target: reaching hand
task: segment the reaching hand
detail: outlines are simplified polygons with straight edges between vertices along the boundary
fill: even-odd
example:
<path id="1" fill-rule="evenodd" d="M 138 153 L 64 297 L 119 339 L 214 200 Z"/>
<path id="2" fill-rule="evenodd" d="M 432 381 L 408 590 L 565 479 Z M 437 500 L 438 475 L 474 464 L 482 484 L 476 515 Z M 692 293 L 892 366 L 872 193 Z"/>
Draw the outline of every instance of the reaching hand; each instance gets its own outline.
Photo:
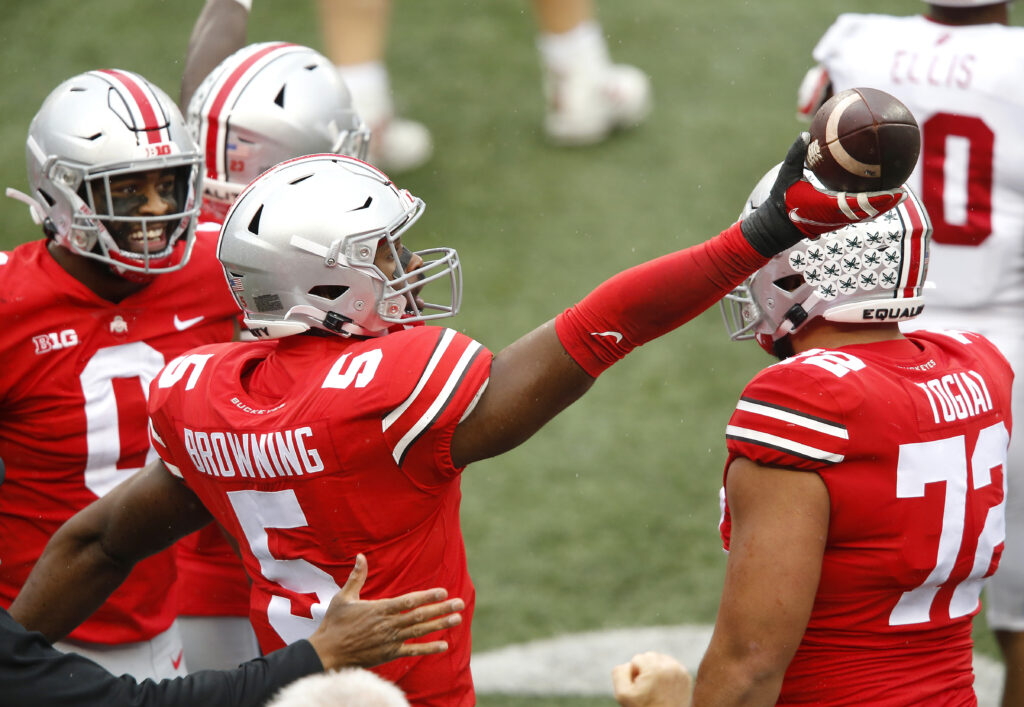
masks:
<path id="1" fill-rule="evenodd" d="M 651 651 L 635 655 L 630 662 L 616 666 L 613 670 L 612 675 L 615 698 L 622 707 L 688 707 L 691 703 L 692 679 L 686 669 L 676 659 L 664 654 Z"/>
<path id="2" fill-rule="evenodd" d="M 444 601 L 448 593 L 442 587 L 409 593 L 395 598 L 376 600 L 360 600 L 359 595 L 367 576 L 368 569 L 365 557 L 359 554 L 347 582 L 331 601 L 323 621 L 309 639 L 326 670 L 349 666 L 371 667 L 400 657 L 417 656 L 443 652 L 449 647 L 445 641 L 410 643 L 405 641 L 460 624 L 464 602 L 458 598 Z"/>
<path id="3" fill-rule="evenodd" d="M 901 203 L 907 194 L 902 187 L 892 190 L 858 193 L 836 192 L 817 187 L 804 178 L 804 162 L 809 135 L 803 132 L 791 146 L 777 176 L 769 197 L 741 223 L 741 229 L 750 244 L 761 254 L 769 257 L 790 247 L 806 237 L 815 238 L 824 233 L 874 218 Z"/>

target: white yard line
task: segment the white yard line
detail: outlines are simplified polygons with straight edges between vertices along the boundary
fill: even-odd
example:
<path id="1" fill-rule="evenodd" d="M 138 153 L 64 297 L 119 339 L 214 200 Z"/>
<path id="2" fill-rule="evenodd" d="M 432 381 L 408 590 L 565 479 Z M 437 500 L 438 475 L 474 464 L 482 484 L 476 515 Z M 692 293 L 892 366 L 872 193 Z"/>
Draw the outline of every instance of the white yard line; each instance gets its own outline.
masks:
<path id="1" fill-rule="evenodd" d="M 682 625 L 677 626 L 624 629 L 574 634 L 509 646 L 490 651 L 475 653 L 472 660 L 472 670 L 477 691 L 483 693 L 608 696 L 612 695 L 610 675 L 612 667 L 631 658 L 635 653 L 654 650 L 674 655 L 694 674 L 709 641 L 712 630 L 711 625 Z M 976 690 L 980 707 L 997 707 L 1002 683 L 1002 664 L 989 657 L 975 654 Z"/>

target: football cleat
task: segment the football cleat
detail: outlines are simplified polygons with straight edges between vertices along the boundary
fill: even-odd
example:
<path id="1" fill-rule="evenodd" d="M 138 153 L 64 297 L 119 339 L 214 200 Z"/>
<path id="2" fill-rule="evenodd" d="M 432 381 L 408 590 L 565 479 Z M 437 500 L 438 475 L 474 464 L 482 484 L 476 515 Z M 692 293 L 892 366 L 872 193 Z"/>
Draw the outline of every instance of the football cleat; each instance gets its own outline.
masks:
<path id="1" fill-rule="evenodd" d="M 368 161 L 386 172 L 403 173 L 417 168 L 429 161 L 433 151 L 431 135 L 428 129 L 422 123 L 393 116 L 373 127 L 373 138 L 370 143 Z"/>
<path id="2" fill-rule="evenodd" d="M 651 89 L 648 75 L 636 67 L 622 64 L 611 64 L 597 68 L 592 65 L 575 67 L 561 72 L 548 68 L 544 74 L 544 88 L 547 100 L 547 110 L 544 122 L 545 131 L 549 139 L 556 144 L 567 146 L 579 146 L 597 143 L 605 139 L 615 130 L 635 127 L 645 119 L 651 110 Z"/>

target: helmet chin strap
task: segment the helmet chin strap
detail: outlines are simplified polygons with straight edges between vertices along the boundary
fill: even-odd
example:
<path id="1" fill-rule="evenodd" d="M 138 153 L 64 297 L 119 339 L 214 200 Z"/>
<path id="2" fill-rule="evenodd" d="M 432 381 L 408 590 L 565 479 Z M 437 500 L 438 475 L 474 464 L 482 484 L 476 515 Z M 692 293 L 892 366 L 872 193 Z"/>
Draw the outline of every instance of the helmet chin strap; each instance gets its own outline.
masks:
<path id="1" fill-rule="evenodd" d="M 341 336 L 377 337 L 387 333 L 387 331 L 371 331 L 333 312 L 326 312 L 310 305 L 296 305 L 289 309 L 282 320 L 264 320 L 245 317 L 244 322 L 252 339 L 262 339 L 279 338 L 307 332 L 315 328 Z"/>

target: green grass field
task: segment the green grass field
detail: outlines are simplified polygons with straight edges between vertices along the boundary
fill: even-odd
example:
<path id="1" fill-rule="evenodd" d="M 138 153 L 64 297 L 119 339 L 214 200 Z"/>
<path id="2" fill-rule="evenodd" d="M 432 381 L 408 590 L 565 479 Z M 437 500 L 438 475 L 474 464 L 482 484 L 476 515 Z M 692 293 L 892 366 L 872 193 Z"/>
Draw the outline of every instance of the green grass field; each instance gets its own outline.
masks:
<path id="1" fill-rule="evenodd" d="M 542 107 L 534 25 L 527 0 L 397 0 L 389 60 L 399 108 L 432 128 L 437 154 L 427 166 L 396 180 L 428 203 L 427 213 L 407 240 L 412 248 L 443 244 L 457 247 L 464 262 L 466 303 L 454 325 L 497 350 L 575 301 L 600 280 L 634 263 L 701 241 L 732 222 L 755 181 L 784 154 L 800 127 L 794 117 L 795 92 L 819 36 L 841 10 L 918 12 L 921 2 L 811 0 L 717 3 L 658 0 L 598 3 L 614 58 L 646 68 L 653 80 L 656 103 L 650 122 L 599 147 L 573 150 L 549 148 L 540 131 Z M 725 425 L 741 386 L 769 360 L 755 344 L 728 342 L 717 309 L 635 353 L 602 377 L 591 393 L 523 447 L 500 458 L 476 465 L 465 474 L 463 516 L 472 572 L 478 591 L 474 649 L 484 650 L 520 641 L 600 628 L 713 622 L 724 565 L 717 530 Z M 47 93 L 62 80 L 84 70 L 114 66 L 140 72 L 176 97 L 185 45 L 201 0 L 7 0 L 0 32 L 0 171 L 3 185 L 25 190 L 24 141 L 29 120 Z M 312 0 L 255 0 L 249 40 L 284 39 L 322 47 Z M 21 204 L 1 200 L 2 245 L 5 249 L 39 236 Z M 481 705 L 609 705 L 611 700 L 481 696 Z M 978 630 L 980 650 L 995 655 L 991 636 L 983 627 Z"/>

